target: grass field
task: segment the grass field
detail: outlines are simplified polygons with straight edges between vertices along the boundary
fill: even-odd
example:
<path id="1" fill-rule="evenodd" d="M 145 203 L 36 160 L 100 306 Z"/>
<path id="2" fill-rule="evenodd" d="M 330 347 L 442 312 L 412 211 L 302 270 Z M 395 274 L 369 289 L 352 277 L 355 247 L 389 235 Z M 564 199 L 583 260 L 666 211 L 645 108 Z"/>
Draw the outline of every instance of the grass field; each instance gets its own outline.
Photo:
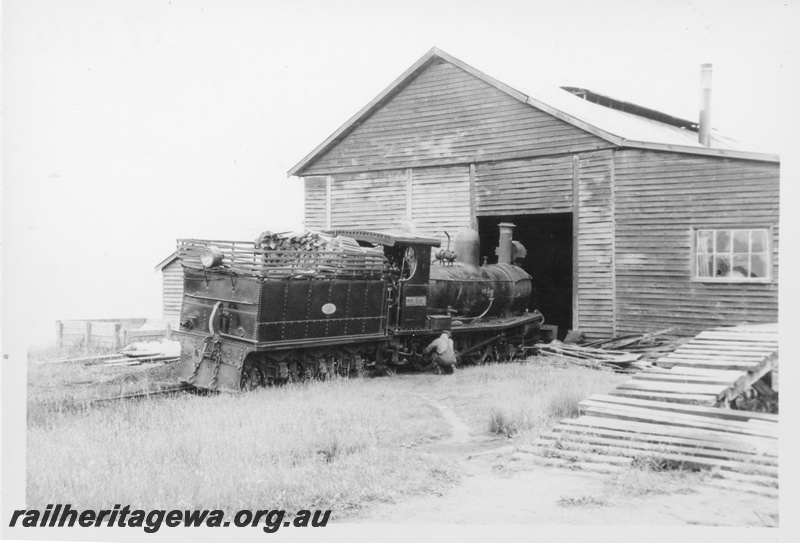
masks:
<path id="1" fill-rule="evenodd" d="M 198 396 L 193 394 L 81 407 L 80 399 L 128 392 L 163 382 L 165 375 L 109 377 L 100 382 L 83 367 L 34 362 L 29 366 L 28 439 L 27 451 L 28 507 L 42 507 L 49 503 L 70 503 L 81 508 L 108 508 L 119 502 L 142 508 L 218 508 L 231 511 L 244 508 L 333 509 L 335 519 L 374 502 L 391 502 L 410 495 L 440 492 L 459 481 L 461 473 L 448 459 L 418 446 L 445 438 L 451 429 L 434 403 L 448 405 L 469 427 L 472 435 L 516 436 L 514 442 L 523 444 L 565 416 L 575 413 L 577 402 L 595 392 L 607 392 L 625 377 L 581 368 L 554 368 L 535 362 L 463 368 L 454 376 L 414 375 L 364 379 L 342 379 L 271 388 L 247 394 Z"/>

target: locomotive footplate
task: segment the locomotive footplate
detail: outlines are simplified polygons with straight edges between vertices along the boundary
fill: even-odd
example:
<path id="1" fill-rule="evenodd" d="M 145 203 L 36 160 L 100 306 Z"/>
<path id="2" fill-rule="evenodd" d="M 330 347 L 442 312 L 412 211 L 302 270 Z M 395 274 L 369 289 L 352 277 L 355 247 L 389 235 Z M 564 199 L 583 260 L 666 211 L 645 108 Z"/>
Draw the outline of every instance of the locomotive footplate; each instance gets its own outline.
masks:
<path id="1" fill-rule="evenodd" d="M 336 337 L 327 337 L 298 340 L 292 340 L 268 342 L 262 342 L 255 345 L 258 350 L 264 349 L 277 350 L 285 350 L 301 348 L 308 348 L 318 346 L 345 345 L 343 344 L 383 341 L 387 340 L 389 336 L 385 334 L 367 334 L 363 335 L 352 335 Z"/>
<path id="2" fill-rule="evenodd" d="M 541 313 L 534 311 L 535 312 L 517 317 L 499 318 L 473 324 L 452 325 L 451 331 L 454 335 L 458 335 L 469 332 L 480 331 L 497 331 L 508 329 L 527 324 L 534 324 L 541 325 L 544 319 Z M 441 333 L 441 330 L 423 329 L 399 329 L 393 331 L 393 336 L 406 336 L 435 335 Z M 456 318 L 453 322 L 457 322 Z"/>

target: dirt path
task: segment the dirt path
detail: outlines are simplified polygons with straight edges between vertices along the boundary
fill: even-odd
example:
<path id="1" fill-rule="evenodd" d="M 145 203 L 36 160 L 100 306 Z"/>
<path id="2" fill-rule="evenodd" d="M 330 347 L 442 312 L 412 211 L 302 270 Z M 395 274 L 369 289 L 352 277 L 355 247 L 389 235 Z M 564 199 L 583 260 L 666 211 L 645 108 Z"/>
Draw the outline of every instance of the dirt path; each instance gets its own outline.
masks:
<path id="1" fill-rule="evenodd" d="M 627 495 L 610 483 L 612 475 L 538 465 L 539 459 L 529 454 L 516 452 L 509 439 L 472 435 L 468 426 L 446 405 L 437 401 L 431 401 L 451 427 L 451 435 L 441 441 L 425 446 L 425 450 L 451 458 L 464 474 L 460 484 L 441 496 L 427 495 L 394 504 L 379 504 L 348 520 L 357 523 L 528 524 L 599 525 L 676 525 L 775 526 L 778 518 L 777 500 L 747 493 L 718 489 L 699 484 L 690 486 L 676 486 L 676 492 L 656 495 Z"/>
<path id="2" fill-rule="evenodd" d="M 469 427 L 445 405 L 444 405 L 438 403 L 434 405 L 439 411 L 442 416 L 449 424 L 451 428 L 451 436 L 441 442 L 442 445 L 460 444 L 472 442 L 473 438 L 470 434 Z"/>

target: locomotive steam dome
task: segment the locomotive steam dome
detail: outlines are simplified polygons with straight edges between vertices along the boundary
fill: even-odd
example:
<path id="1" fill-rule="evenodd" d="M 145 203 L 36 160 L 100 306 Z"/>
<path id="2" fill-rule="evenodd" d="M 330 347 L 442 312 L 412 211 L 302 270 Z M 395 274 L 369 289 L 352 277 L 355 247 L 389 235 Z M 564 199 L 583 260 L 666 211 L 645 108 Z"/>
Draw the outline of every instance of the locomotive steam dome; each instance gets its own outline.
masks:
<path id="1" fill-rule="evenodd" d="M 430 311 L 444 314 L 451 313 L 455 318 L 466 319 L 473 319 L 481 317 L 501 317 L 524 313 L 530 301 L 532 291 L 531 277 L 521 268 L 510 263 L 510 255 L 521 252 L 512 244 L 510 231 L 513 226 L 504 224 L 500 228 L 507 230 L 508 235 L 501 235 L 500 242 L 509 246 L 499 248 L 498 253 L 502 255 L 509 255 L 506 262 L 495 264 L 479 266 L 480 242 L 478 233 L 471 229 L 459 231 L 454 241 L 454 249 L 457 256 L 457 261 L 451 264 L 433 265 L 430 271 Z"/>

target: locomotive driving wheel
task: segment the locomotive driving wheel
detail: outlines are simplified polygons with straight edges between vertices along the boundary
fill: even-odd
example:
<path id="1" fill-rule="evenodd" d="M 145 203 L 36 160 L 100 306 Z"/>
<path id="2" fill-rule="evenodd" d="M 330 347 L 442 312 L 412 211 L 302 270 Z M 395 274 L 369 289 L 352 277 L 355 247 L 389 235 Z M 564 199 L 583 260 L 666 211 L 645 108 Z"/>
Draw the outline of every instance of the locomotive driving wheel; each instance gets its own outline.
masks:
<path id="1" fill-rule="evenodd" d="M 484 347 L 471 352 L 464 356 L 459 362 L 474 365 L 480 365 L 492 362 L 496 360 L 494 345 L 489 344 Z"/>
<path id="2" fill-rule="evenodd" d="M 265 382 L 264 375 L 260 368 L 255 365 L 248 365 L 243 368 L 241 379 L 241 389 L 244 391 L 251 391 L 263 387 Z"/>
<path id="3" fill-rule="evenodd" d="M 436 365 L 431 356 L 423 354 L 417 354 L 415 353 L 412 357 L 412 362 L 414 366 L 418 371 L 422 372 L 426 372 L 434 369 Z"/>
<path id="4" fill-rule="evenodd" d="M 481 365 L 498 361 L 497 350 L 493 344 L 489 344 L 479 353 L 478 358 L 479 359 L 477 363 Z"/>

